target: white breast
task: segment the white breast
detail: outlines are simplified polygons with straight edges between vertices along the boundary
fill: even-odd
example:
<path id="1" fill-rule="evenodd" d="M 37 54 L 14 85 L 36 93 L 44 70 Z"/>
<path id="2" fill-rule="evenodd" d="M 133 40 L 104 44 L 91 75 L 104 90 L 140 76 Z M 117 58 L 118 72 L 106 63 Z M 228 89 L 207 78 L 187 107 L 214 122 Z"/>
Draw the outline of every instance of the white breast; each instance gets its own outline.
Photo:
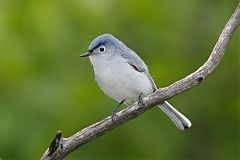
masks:
<path id="1" fill-rule="evenodd" d="M 126 59 L 125 59 L 121 57 L 116 57 L 110 60 L 105 57 L 101 56 L 92 56 L 90 57 L 89 57 L 92 64 L 94 68 L 95 78 L 98 84 L 103 91 L 109 96 L 120 102 L 121 101 L 125 99 L 129 100 L 136 99 L 137 99 L 141 92 L 142 93 L 146 95 L 147 95 L 153 92 L 153 89 L 152 84 L 147 74 L 143 72 L 139 72 L 137 71 L 131 66 L 127 63 Z"/>

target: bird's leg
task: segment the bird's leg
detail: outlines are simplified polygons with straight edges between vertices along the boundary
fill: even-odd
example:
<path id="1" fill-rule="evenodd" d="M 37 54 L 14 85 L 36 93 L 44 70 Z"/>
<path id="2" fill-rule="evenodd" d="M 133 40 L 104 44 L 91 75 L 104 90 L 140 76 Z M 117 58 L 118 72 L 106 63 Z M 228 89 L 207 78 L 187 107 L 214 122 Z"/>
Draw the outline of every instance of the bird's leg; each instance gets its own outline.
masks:
<path id="1" fill-rule="evenodd" d="M 143 93 L 140 93 L 138 100 L 138 105 L 140 106 L 144 105 L 143 100 Z"/>
<path id="2" fill-rule="evenodd" d="M 114 117 L 117 117 L 116 112 L 119 107 L 127 100 L 125 99 L 123 100 L 112 110 L 112 114 L 111 118 L 114 123 Z"/>

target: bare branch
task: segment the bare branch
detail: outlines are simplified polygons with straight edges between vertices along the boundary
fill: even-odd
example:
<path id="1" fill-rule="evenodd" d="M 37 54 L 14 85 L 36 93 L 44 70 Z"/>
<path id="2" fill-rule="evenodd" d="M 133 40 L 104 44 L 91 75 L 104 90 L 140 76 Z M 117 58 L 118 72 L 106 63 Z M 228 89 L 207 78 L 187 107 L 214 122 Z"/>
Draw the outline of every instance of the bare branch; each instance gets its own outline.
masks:
<path id="1" fill-rule="evenodd" d="M 143 104 L 139 105 L 136 103 L 117 113 L 117 117 L 114 124 L 112 121 L 110 116 L 78 132 L 72 136 L 68 138 L 63 138 L 60 132 L 58 133 L 52 142 L 48 150 L 42 156 L 41 160 L 51 160 L 62 159 L 79 147 L 92 141 L 109 131 L 123 124 L 140 115 L 154 106 L 187 90 L 199 84 L 209 76 L 215 69 L 222 58 L 227 45 L 236 29 L 237 29 L 240 23 L 240 4 L 238 6 L 226 25 L 223 30 L 220 36 L 207 61 L 196 71 L 167 87 L 161 88 L 154 93 L 148 96 L 143 98 Z"/>

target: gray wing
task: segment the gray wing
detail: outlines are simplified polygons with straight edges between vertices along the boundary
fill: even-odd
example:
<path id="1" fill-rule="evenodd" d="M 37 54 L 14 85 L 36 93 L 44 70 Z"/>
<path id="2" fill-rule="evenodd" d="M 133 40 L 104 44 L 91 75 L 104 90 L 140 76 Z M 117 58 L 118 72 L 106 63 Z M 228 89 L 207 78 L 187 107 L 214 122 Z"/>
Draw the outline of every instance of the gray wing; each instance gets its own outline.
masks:
<path id="1" fill-rule="evenodd" d="M 141 72 L 145 72 L 145 74 L 147 74 L 151 83 L 152 83 L 153 91 L 155 92 L 157 88 L 151 76 L 148 71 L 148 67 L 147 66 L 141 58 L 133 51 L 129 49 L 130 50 L 124 51 L 126 52 L 121 52 L 121 56 L 124 58 L 128 60 L 129 65 L 131 65 L 136 71 Z"/>
<path id="2" fill-rule="evenodd" d="M 133 51 L 129 49 L 128 50 L 121 52 L 121 56 L 126 59 L 127 59 L 129 64 L 136 70 L 139 72 L 148 72 L 148 70 L 147 66 L 141 58 Z"/>
<path id="3" fill-rule="evenodd" d="M 153 79 L 149 73 L 147 73 L 149 78 L 151 82 L 153 87 L 153 88 L 154 93 L 157 89 L 157 87 Z"/>

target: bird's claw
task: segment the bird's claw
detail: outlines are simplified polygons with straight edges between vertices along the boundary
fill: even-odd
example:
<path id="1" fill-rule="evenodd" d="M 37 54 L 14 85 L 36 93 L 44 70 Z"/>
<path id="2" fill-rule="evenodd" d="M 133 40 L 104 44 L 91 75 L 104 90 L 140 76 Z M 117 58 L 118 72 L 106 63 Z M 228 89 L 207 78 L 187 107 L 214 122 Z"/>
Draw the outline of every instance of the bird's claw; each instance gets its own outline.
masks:
<path id="1" fill-rule="evenodd" d="M 112 122 L 115 123 L 116 123 L 115 120 L 118 116 L 117 116 L 116 112 L 113 111 L 111 117 Z"/>
<path id="2" fill-rule="evenodd" d="M 114 119 L 115 117 L 115 120 L 118 116 L 116 114 L 117 109 L 127 100 L 125 99 L 121 101 L 112 111 L 112 113 L 111 118 L 113 123 L 115 124 L 116 123 Z"/>
<path id="3" fill-rule="evenodd" d="M 142 92 L 139 96 L 138 103 L 139 106 L 143 106 L 144 105 L 143 100 L 143 94 Z"/>

